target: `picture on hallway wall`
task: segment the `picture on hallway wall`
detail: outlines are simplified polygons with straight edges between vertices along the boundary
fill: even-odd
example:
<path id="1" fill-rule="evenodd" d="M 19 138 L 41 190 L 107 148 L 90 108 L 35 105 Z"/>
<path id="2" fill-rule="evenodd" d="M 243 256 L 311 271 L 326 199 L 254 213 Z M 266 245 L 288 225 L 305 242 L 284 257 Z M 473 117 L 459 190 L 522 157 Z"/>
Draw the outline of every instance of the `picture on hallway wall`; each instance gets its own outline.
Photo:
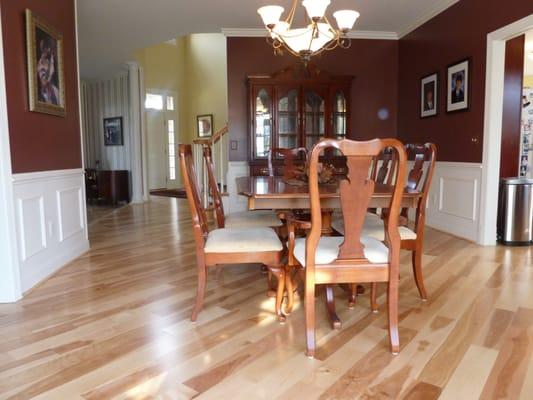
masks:
<path id="1" fill-rule="evenodd" d="M 198 136 L 201 137 L 208 137 L 212 135 L 213 131 L 213 116 L 214 115 L 211 114 L 207 115 L 201 115 L 197 116 L 197 120 Z"/>
<path id="2" fill-rule="evenodd" d="M 105 146 L 123 146 L 123 131 L 122 124 L 123 120 L 122 117 L 114 117 L 110 118 L 104 118 L 104 142 Z"/>
<path id="3" fill-rule="evenodd" d="M 30 10 L 26 9 L 26 29 L 27 65 L 30 111 L 44 113 L 64 117 L 66 108 L 65 99 L 65 84 L 63 64 L 63 35 L 41 18 L 33 14 Z"/>
<path id="4" fill-rule="evenodd" d="M 437 72 L 421 78 L 421 86 L 420 117 L 423 118 L 434 116 L 436 116 L 438 111 L 438 74 Z"/>
<path id="5" fill-rule="evenodd" d="M 465 110 L 469 109 L 469 98 L 470 76 L 469 74 L 470 60 L 466 59 L 449 66 L 447 70 L 447 112 L 451 112 Z"/>

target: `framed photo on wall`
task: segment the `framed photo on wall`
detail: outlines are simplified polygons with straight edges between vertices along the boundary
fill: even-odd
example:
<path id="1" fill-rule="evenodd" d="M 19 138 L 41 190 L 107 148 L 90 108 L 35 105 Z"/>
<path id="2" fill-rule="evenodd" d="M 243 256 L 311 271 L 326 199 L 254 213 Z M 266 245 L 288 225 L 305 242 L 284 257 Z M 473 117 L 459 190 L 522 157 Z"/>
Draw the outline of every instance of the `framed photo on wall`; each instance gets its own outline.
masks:
<path id="1" fill-rule="evenodd" d="M 104 118 L 104 142 L 105 146 L 123 146 L 123 117 L 113 117 L 111 118 Z"/>
<path id="2" fill-rule="evenodd" d="M 461 111 L 469 109 L 469 99 L 470 77 L 469 71 L 470 65 L 470 59 L 465 59 L 449 66 L 447 69 L 447 112 Z"/>
<path id="3" fill-rule="evenodd" d="M 197 122 L 198 136 L 201 137 L 208 137 L 212 135 L 213 133 L 213 117 L 212 113 L 207 115 L 201 115 L 197 116 Z"/>
<path id="4" fill-rule="evenodd" d="M 41 18 L 33 14 L 30 10 L 26 9 L 27 68 L 29 88 L 29 107 L 31 111 L 61 116 L 65 116 L 66 111 L 65 96 L 65 83 L 63 63 L 64 62 L 63 35 Z"/>
<path id="5" fill-rule="evenodd" d="M 434 73 L 421 78 L 421 84 L 420 91 L 421 89 L 420 112 L 420 117 L 423 118 L 434 116 L 436 116 L 438 112 L 438 72 Z"/>

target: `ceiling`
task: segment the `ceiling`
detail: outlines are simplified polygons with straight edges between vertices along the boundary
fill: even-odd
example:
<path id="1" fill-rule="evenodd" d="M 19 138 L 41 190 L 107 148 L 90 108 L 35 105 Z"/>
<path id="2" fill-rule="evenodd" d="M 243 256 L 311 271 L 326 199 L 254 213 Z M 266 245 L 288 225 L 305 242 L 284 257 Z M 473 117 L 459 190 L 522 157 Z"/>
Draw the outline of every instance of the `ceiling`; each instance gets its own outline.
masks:
<path id="1" fill-rule="evenodd" d="M 291 0 L 100 0 L 77 0 L 81 78 L 96 79 L 107 77 L 120 70 L 122 64 L 130 59 L 132 51 L 191 33 L 210 33 L 221 32 L 223 28 L 239 29 L 246 28 L 262 28 L 260 18 L 256 11 L 259 6 L 270 4 L 278 4 L 284 6 L 286 11 L 290 8 Z M 328 10 L 329 14 L 338 9 L 349 8 L 358 10 L 361 15 L 355 26 L 356 31 L 375 31 L 387 33 L 388 37 L 400 37 L 459 0 L 332 0 Z"/>

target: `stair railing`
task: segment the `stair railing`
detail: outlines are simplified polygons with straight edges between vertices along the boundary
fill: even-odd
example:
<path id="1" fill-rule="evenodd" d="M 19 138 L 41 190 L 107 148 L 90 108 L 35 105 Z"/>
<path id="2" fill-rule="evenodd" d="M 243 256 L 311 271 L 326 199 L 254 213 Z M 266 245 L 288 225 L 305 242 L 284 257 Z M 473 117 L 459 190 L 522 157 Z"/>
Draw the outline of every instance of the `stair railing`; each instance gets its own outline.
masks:
<path id="1" fill-rule="evenodd" d="M 202 196 L 202 204 L 204 208 L 209 208 L 212 202 L 211 200 L 208 181 L 207 171 L 203 157 L 203 147 L 207 145 L 211 148 L 215 173 L 221 193 L 226 192 L 226 177 L 228 165 L 228 126 L 226 125 L 210 137 L 197 139 L 193 140 L 193 158 L 198 179 L 198 184 L 200 188 Z"/>

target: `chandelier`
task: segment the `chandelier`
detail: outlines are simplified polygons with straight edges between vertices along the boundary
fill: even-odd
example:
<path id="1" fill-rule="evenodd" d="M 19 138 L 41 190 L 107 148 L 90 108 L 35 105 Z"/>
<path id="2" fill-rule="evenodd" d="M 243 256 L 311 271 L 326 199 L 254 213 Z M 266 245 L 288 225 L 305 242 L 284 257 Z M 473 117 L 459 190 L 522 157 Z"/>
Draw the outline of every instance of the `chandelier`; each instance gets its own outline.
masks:
<path id="1" fill-rule="evenodd" d="M 261 7 L 258 11 L 269 34 L 267 39 L 274 49 L 275 54 L 282 54 L 284 48 L 292 54 L 301 58 L 304 63 L 308 62 L 312 56 L 319 54 L 326 50 L 332 50 L 338 47 L 346 49 L 350 47 L 351 41 L 347 36 L 360 14 L 353 10 L 340 10 L 333 13 L 337 23 L 338 29 L 334 28 L 326 16 L 326 10 L 331 0 L 303 0 L 302 4 L 306 10 L 306 20 L 307 26 L 302 28 L 291 28 L 297 7 L 297 0 L 293 0 L 291 8 L 286 19 L 281 20 L 284 7 L 273 5 Z"/>

